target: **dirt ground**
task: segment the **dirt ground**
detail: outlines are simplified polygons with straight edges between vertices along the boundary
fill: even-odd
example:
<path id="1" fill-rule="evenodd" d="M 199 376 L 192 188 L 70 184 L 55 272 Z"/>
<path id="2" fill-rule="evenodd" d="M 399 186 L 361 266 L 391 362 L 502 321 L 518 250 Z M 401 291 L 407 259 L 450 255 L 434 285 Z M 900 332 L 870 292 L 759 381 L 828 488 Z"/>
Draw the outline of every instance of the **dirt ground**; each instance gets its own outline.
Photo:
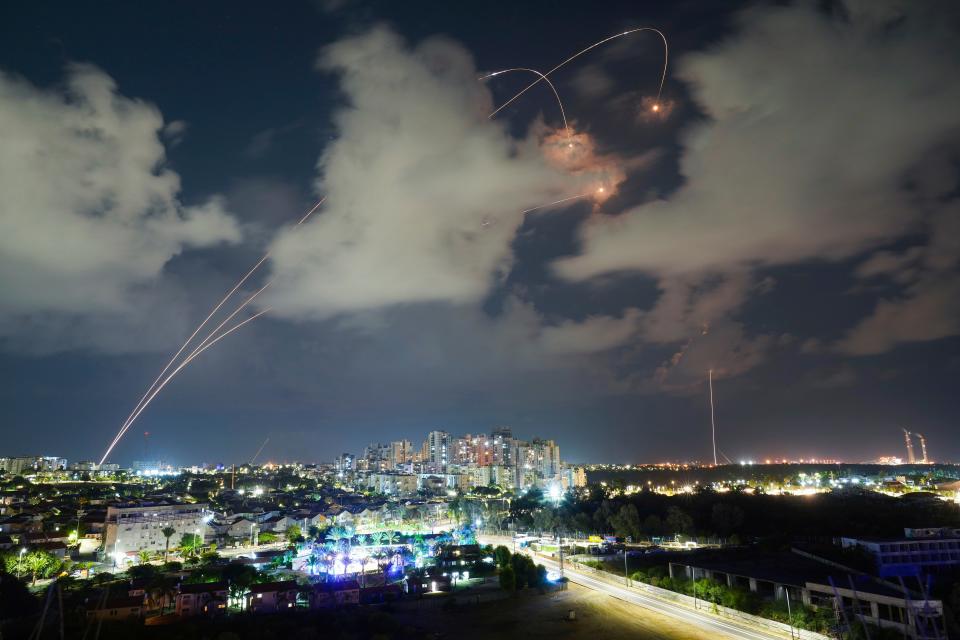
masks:
<path id="1" fill-rule="evenodd" d="M 642 640 L 653 639 L 676 640 L 693 640 L 729 637 L 715 632 L 707 631 L 683 622 L 571 583 L 566 591 L 544 594 L 528 592 L 506 600 L 459 606 L 451 610 L 442 609 L 397 611 L 394 615 L 404 624 L 413 626 L 424 632 L 426 638 L 466 640 L 497 638 L 540 638 L 554 640 Z M 572 609 L 576 612 L 576 621 L 567 621 L 567 612 Z"/>

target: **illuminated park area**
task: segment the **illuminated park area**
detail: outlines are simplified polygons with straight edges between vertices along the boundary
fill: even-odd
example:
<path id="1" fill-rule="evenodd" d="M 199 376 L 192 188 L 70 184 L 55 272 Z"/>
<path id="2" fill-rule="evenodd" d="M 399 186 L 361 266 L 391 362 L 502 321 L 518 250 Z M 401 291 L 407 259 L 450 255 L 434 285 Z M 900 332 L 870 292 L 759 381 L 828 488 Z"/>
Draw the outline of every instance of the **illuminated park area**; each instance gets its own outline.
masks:
<path id="1" fill-rule="evenodd" d="M 439 575 L 452 581 L 469 580 L 472 568 L 475 576 L 484 571 L 473 568 L 474 560 L 479 559 L 488 565 L 492 564 L 492 552 L 482 555 L 478 547 L 469 564 L 466 559 L 444 565 L 445 552 L 452 549 L 458 554 L 460 549 L 477 545 L 475 530 L 472 524 L 437 533 L 423 533 L 417 530 L 393 531 L 386 530 L 356 535 L 344 529 L 323 535 L 323 539 L 297 543 L 295 551 L 291 553 L 290 568 L 308 577 L 312 581 L 357 580 L 362 587 L 404 582 L 409 575 Z"/>

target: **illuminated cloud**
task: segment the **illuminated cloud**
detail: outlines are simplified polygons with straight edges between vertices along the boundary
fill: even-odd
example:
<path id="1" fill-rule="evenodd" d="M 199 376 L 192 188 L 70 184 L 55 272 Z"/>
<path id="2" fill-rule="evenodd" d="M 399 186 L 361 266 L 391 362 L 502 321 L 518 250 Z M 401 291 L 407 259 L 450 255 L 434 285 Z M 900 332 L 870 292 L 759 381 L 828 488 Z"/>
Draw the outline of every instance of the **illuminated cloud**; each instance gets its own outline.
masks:
<path id="1" fill-rule="evenodd" d="M 811 4 L 753 8 L 742 14 L 738 32 L 711 49 L 679 59 L 676 72 L 708 119 L 690 129 L 684 138 L 680 169 L 685 183 L 667 198 L 645 203 L 614 217 L 596 216 L 584 223 L 581 254 L 557 262 L 556 269 L 566 279 L 578 281 L 635 270 L 656 277 L 673 312 L 657 321 L 646 335 L 663 334 L 663 327 L 683 327 L 685 340 L 702 324 L 733 315 L 748 295 L 726 295 L 723 305 L 690 315 L 690 292 L 729 274 L 753 274 L 758 268 L 817 260 L 841 261 L 913 232 L 944 203 L 928 199 L 919 207 L 915 190 L 904 185 L 921 165 L 930 174 L 930 155 L 946 140 L 955 139 L 960 121 L 960 85 L 950 80 L 960 75 L 960 61 L 949 26 L 941 25 L 935 11 L 920 4 L 855 3 L 842 15 L 827 15 Z M 908 340 L 931 339 L 958 332 L 955 310 L 944 302 L 952 290 L 949 277 L 907 290 L 901 300 L 880 306 L 874 328 L 921 320 Z M 885 349 L 899 340 L 857 341 L 856 353 Z"/>
<path id="2" fill-rule="evenodd" d="M 153 105 L 120 95 L 111 77 L 89 65 L 70 65 L 63 89 L 43 90 L 15 77 L 0 74 L 0 249 L 0 270 L 4 275 L 4 294 L 0 300 L 0 336 L 15 347 L 22 342 L 41 349 L 76 348 L 145 348 L 154 340 L 150 335 L 139 339 L 139 345 L 117 345 L 113 337 L 129 324 L 138 324 L 153 312 L 163 316 L 161 300 L 177 299 L 161 277 L 165 264 L 186 248 L 206 247 L 240 240 L 238 227 L 217 196 L 198 206 L 185 206 L 179 201 L 180 177 L 164 166 L 165 151 L 161 136 L 177 139 L 186 126 L 175 122 L 165 126 L 161 115 Z M 31 340 L 14 340 L 28 334 Z"/>
<path id="3" fill-rule="evenodd" d="M 337 136 L 320 157 L 317 192 L 328 196 L 322 212 L 303 227 L 280 234 L 273 246 L 273 270 L 277 280 L 268 300 L 280 315 L 300 317 L 320 317 L 405 304 L 435 302 L 463 304 L 478 302 L 512 266 L 511 243 L 527 209 L 578 193 L 582 186 L 597 181 L 588 169 L 572 179 L 546 161 L 536 133 L 517 141 L 506 134 L 503 123 L 487 119 L 493 103 L 468 54 L 458 45 L 443 39 L 429 39 L 410 50 L 393 32 L 380 28 L 330 46 L 320 55 L 319 69 L 338 73 L 348 106 L 334 115 Z"/>

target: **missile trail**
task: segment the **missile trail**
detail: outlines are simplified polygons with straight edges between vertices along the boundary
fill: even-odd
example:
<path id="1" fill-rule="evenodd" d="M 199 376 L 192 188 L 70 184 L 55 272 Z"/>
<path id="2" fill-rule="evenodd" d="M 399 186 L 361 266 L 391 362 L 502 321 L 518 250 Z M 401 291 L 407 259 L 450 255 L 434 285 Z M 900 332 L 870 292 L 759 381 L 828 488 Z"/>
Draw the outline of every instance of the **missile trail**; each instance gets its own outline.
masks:
<path id="1" fill-rule="evenodd" d="M 213 308 L 171 358 L 154 381 L 148 388 L 124 422 L 119 432 L 104 454 L 99 464 L 103 464 L 109 454 L 119 441 L 123 434 L 135 418 L 134 414 L 139 415 L 139 409 L 154 388 L 206 324 L 233 295 L 259 268 L 270 256 L 270 251 L 267 251 L 253 266 Z M 296 227 L 302 224 L 327 200 L 325 195 L 297 222 Z"/>
<path id="2" fill-rule="evenodd" d="M 544 74 L 542 78 L 538 78 L 495 110 L 490 117 L 495 115 L 518 98 L 525 93 L 531 88 L 561 68 L 587 52 L 608 42 L 621 37 L 640 32 L 648 31 L 657 33 L 662 39 L 664 46 L 664 63 L 657 94 L 658 103 L 661 97 L 668 66 L 669 52 L 668 42 L 664 34 L 658 29 L 651 27 L 642 27 L 623 32 L 609 37 L 599 41 L 582 50 L 568 58 Z"/>
<path id="3" fill-rule="evenodd" d="M 201 341 L 197 347 L 187 356 L 187 360 L 192 360 L 201 350 L 206 345 L 211 341 L 220 329 L 221 329 L 241 311 L 245 308 L 274 281 L 272 279 L 260 289 L 251 295 Z M 115 438 L 111 446 L 115 446 L 132 425 L 135 419 L 131 419 L 121 430 Z"/>
<path id="4" fill-rule="evenodd" d="M 716 434 L 716 430 L 714 404 L 713 381 L 713 369 L 708 369 L 709 391 L 711 424 L 713 451 L 713 463 L 716 467 L 718 463 L 717 457 Z"/>
<path id="5" fill-rule="evenodd" d="M 548 203 L 523 210 L 521 213 L 524 214 L 541 209 L 549 207 L 569 201 L 590 196 L 593 193 L 591 192 L 581 194 L 565 198 Z"/>
<path id="6" fill-rule="evenodd" d="M 142 405 L 133 415 L 130 422 L 134 422 L 156 396 L 179 371 L 181 370 L 195 358 L 231 333 L 268 312 L 271 308 L 267 308 L 235 325 L 205 345 L 196 349 L 184 360 L 168 375 L 155 388 Z M 109 454 L 109 449 L 104 457 Z M 110 447 L 112 448 L 116 443 Z"/>
<path id="7" fill-rule="evenodd" d="M 269 441 L 269 435 L 260 446 L 260 447 L 251 459 L 250 462 L 251 466 L 253 464 L 263 450 L 266 445 Z"/>
<path id="8" fill-rule="evenodd" d="M 571 131 L 567 119 L 562 101 L 554 84 L 548 79 L 546 75 L 533 69 L 519 68 L 514 68 L 506 69 L 490 73 L 481 77 L 480 80 L 485 80 L 507 73 L 520 71 L 532 73 L 540 77 L 539 79 L 546 82 L 554 94 L 559 107 L 562 118 L 567 134 L 568 139 L 571 138 Z M 492 119 L 500 109 L 499 108 L 487 117 Z"/>

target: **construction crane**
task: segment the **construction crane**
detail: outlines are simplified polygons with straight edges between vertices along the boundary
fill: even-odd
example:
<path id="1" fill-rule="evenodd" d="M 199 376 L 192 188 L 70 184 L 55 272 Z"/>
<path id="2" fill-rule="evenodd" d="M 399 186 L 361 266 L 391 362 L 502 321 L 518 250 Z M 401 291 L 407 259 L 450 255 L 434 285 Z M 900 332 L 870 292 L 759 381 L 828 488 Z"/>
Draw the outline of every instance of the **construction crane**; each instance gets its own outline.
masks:
<path id="1" fill-rule="evenodd" d="M 912 442 L 911 437 L 912 434 L 907 429 L 903 429 L 907 451 L 908 461 L 910 464 L 914 464 L 916 461 Z"/>
<path id="2" fill-rule="evenodd" d="M 928 464 L 928 458 L 925 437 L 919 433 L 914 433 L 920 439 L 922 458 L 921 462 L 924 464 Z"/>

